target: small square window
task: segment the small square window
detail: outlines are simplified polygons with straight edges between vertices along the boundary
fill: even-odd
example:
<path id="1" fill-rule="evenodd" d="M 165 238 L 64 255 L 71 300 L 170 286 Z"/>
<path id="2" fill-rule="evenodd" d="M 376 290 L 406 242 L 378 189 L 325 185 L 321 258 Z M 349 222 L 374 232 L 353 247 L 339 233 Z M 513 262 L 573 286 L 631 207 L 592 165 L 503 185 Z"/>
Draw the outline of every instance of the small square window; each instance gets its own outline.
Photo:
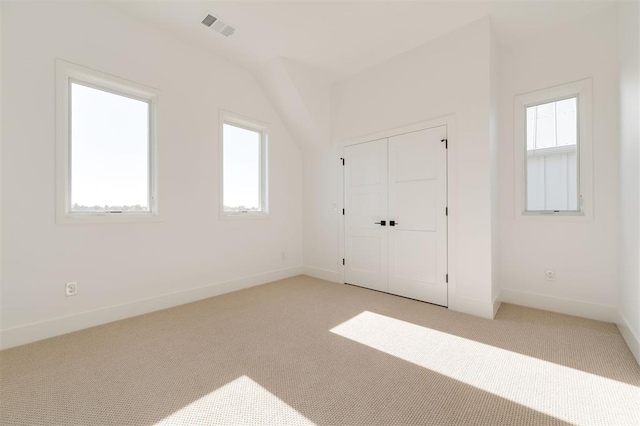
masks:
<path id="1" fill-rule="evenodd" d="M 226 113 L 221 123 L 222 127 L 222 212 L 224 216 L 264 217 L 267 213 L 266 128 L 261 124 Z"/>

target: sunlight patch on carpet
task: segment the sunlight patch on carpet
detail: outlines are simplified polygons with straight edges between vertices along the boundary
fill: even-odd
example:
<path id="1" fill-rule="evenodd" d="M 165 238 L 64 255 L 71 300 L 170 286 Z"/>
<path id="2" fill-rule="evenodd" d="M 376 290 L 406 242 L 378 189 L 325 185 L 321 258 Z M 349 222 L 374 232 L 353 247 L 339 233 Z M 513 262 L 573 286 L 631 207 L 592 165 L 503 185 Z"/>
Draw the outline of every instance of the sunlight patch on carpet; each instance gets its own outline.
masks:
<path id="1" fill-rule="evenodd" d="M 220 424 L 233 425 L 315 425 L 311 421 L 247 376 L 242 376 L 177 411 L 156 424 L 156 426 L 183 426 Z"/>
<path id="2" fill-rule="evenodd" d="M 446 376 L 474 387 L 551 416 L 574 424 L 585 425 L 601 424 L 618 425 L 640 425 L 640 388 L 613 380 L 503 349 L 367 311 L 329 330 L 333 333 Z"/>

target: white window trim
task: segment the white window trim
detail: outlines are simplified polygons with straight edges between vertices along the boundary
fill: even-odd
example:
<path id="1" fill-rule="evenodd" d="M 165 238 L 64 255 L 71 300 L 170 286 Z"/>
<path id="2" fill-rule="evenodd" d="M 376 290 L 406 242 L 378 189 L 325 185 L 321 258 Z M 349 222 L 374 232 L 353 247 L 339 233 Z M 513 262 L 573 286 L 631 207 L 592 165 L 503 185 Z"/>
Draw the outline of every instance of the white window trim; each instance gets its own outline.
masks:
<path id="1" fill-rule="evenodd" d="M 268 157 L 269 153 L 268 148 L 268 125 L 259 121 L 230 112 L 221 109 L 219 116 L 219 179 L 220 183 L 219 192 L 219 214 L 221 219 L 267 219 L 269 216 L 269 188 Z M 260 168 L 261 192 L 260 196 L 261 202 L 261 212 L 244 212 L 246 213 L 224 211 L 224 150 L 223 127 L 225 123 L 243 128 L 260 133 Z"/>
<path id="2" fill-rule="evenodd" d="M 581 221 L 593 219 L 593 168 L 592 133 L 592 81 L 590 78 L 546 89 L 519 95 L 515 97 L 514 108 L 514 153 L 515 203 L 514 207 L 516 219 L 529 220 Z M 526 149 L 526 108 L 532 106 L 564 99 L 577 96 L 578 116 L 578 181 L 579 211 L 546 212 L 540 211 L 526 211 L 526 168 L 525 163 L 527 154 Z"/>
<path id="3" fill-rule="evenodd" d="M 157 133 L 156 129 L 159 92 L 155 89 L 58 59 L 56 60 L 56 220 L 58 224 L 103 223 L 138 222 L 158 221 L 158 202 Z M 124 212 L 120 213 L 98 212 L 71 212 L 70 147 L 70 81 L 75 81 L 86 86 L 142 100 L 149 103 L 150 112 L 149 133 L 149 190 L 150 212 Z"/>

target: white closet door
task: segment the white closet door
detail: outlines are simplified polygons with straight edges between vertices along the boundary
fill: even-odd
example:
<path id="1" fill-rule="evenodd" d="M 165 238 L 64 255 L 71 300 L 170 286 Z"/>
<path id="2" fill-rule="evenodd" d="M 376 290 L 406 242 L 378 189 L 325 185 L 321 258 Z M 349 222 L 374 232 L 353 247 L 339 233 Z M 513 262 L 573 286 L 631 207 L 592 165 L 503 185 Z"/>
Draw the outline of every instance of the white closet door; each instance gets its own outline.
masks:
<path id="1" fill-rule="evenodd" d="M 346 147 L 344 151 L 345 169 L 345 282 L 381 291 L 388 291 L 388 238 L 387 227 L 380 223 L 387 220 L 387 139 L 374 141 Z"/>
<path id="2" fill-rule="evenodd" d="M 389 233 L 389 292 L 396 294 L 445 306 L 447 305 L 447 220 L 446 211 L 447 195 L 446 146 L 441 140 L 446 138 L 446 125 L 389 138 L 389 225 L 396 224 L 387 228 Z"/>

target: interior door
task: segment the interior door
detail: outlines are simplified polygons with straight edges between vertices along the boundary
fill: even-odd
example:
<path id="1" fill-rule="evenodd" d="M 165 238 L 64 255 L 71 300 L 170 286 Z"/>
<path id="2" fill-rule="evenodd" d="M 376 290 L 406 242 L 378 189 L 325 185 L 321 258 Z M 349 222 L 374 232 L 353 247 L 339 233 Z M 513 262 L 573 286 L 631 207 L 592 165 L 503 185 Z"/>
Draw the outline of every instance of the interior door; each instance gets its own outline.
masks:
<path id="1" fill-rule="evenodd" d="M 440 305 L 447 306 L 447 284 L 446 280 L 447 268 L 447 149 L 442 140 L 447 138 L 446 126 L 433 128 L 405 134 L 389 138 L 389 163 L 388 214 L 389 253 L 388 292 Z"/>
<path id="2" fill-rule="evenodd" d="M 345 171 L 345 282 L 381 291 L 388 291 L 388 247 L 387 204 L 388 170 L 387 139 L 373 141 L 346 147 L 344 151 Z"/>

